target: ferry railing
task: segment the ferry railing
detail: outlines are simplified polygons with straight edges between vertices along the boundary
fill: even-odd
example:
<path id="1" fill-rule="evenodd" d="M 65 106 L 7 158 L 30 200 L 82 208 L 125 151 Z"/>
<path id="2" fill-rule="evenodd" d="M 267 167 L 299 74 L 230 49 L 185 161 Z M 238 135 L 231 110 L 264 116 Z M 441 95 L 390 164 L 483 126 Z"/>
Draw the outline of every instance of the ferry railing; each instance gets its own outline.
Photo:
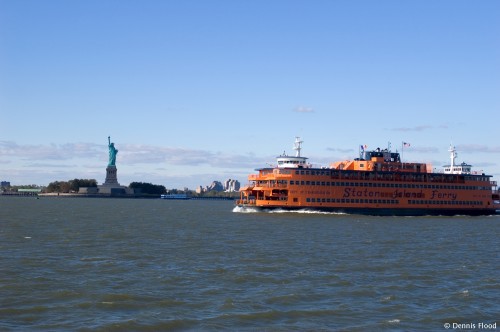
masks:
<path id="1" fill-rule="evenodd" d="M 240 199 L 236 201 L 236 204 L 255 205 L 256 204 L 256 200 L 254 199 Z"/>
<path id="2" fill-rule="evenodd" d="M 269 184 L 257 184 L 256 187 L 269 188 L 273 188 L 271 189 L 277 188 L 284 189 L 288 187 L 288 185 L 286 184 L 271 184 L 267 183 Z"/>

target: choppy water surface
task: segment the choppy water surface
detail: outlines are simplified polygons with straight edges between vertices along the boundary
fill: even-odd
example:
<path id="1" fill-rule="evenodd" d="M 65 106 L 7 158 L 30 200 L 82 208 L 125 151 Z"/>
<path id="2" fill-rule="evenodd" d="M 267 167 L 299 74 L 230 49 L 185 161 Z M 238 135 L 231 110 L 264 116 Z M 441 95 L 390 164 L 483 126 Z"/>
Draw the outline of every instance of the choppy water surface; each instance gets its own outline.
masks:
<path id="1" fill-rule="evenodd" d="M 493 323 L 500 320 L 500 262 L 499 251 L 500 217 L 374 217 L 317 213 L 237 213 L 230 201 L 180 201 L 117 199 L 35 198 L 0 197 L 0 330 L 262 330 L 274 331 L 333 330 L 444 330 L 444 324 Z"/>

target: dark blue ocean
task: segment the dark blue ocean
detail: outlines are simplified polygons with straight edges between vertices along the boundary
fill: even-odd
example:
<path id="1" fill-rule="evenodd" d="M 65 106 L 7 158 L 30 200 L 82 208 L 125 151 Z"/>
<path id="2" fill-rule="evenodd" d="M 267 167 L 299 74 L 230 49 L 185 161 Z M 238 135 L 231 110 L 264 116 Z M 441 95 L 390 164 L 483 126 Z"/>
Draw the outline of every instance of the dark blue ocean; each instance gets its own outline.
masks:
<path id="1" fill-rule="evenodd" d="M 476 330 L 500 321 L 500 216 L 472 217 L 375 217 L 312 212 L 276 213 L 237 211 L 231 201 L 69 198 L 0 197 L 0 330 L 5 331 L 292 331 L 427 331 Z"/>

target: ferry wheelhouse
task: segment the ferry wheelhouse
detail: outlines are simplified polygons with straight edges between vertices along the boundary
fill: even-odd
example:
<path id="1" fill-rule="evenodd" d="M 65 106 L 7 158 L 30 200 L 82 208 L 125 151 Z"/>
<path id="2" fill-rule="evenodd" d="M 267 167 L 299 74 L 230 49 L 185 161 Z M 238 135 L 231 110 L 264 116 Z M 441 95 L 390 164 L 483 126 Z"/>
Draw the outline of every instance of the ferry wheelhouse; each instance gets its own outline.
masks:
<path id="1" fill-rule="evenodd" d="M 450 162 L 441 172 L 435 172 L 430 165 L 424 163 L 402 162 L 400 154 L 389 149 L 368 151 L 362 150 L 358 159 L 334 162 L 328 167 L 314 167 L 301 154 L 302 142 L 298 136 L 294 143 L 295 156 L 282 155 L 277 157 L 277 166 L 257 169 L 258 173 L 248 176 L 249 184 L 240 190 L 240 199 L 235 203 L 241 207 L 253 207 L 265 209 L 282 209 L 286 210 L 309 209 L 347 213 L 357 213 L 375 215 L 404 215 L 408 216 L 429 215 L 486 215 L 495 214 L 500 207 L 497 183 L 491 180 L 491 175 L 472 173 L 472 166 L 465 163 L 456 164 L 456 149 L 450 146 Z"/>

